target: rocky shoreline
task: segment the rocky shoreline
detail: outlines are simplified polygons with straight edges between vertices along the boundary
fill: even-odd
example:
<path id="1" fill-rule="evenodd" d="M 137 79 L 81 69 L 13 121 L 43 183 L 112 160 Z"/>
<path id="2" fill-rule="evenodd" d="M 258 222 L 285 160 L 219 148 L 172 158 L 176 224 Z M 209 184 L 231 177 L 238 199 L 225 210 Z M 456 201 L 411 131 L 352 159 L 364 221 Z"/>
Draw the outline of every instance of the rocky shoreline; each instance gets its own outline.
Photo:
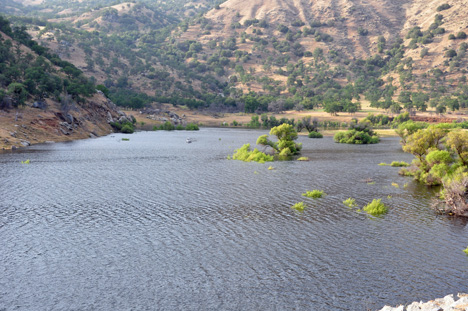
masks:
<path id="1" fill-rule="evenodd" d="M 407 306 L 401 305 L 397 307 L 386 306 L 378 311 L 468 311 L 468 294 L 459 294 L 454 299 L 454 295 L 448 295 L 443 298 L 440 298 L 426 302 L 414 302 Z"/>
<path id="2" fill-rule="evenodd" d="M 134 118 L 119 110 L 117 106 L 104 96 L 99 90 L 93 97 L 87 99 L 85 103 L 78 104 L 74 103 L 70 108 L 65 111 L 58 102 L 47 99 L 40 103 L 36 102 L 17 109 L 0 110 L 0 150 L 15 150 L 15 149 L 41 143 L 59 142 L 90 138 L 107 135 L 113 132 L 112 123 L 117 123 L 134 122 Z"/>

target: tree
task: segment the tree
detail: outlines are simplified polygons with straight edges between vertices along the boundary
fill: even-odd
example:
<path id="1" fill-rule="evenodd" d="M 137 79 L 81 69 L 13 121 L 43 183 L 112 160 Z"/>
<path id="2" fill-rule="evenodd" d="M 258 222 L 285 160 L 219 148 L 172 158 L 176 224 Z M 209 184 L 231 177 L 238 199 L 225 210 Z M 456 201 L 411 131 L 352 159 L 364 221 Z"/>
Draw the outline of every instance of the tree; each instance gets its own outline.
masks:
<path id="1" fill-rule="evenodd" d="M 447 134 L 447 138 L 445 143 L 448 149 L 452 150 L 457 156 L 459 160 L 463 166 L 468 166 L 468 132 L 460 130 L 452 131 Z"/>
<path id="2" fill-rule="evenodd" d="M 270 131 L 270 135 L 275 135 L 279 141 L 275 142 L 269 140 L 268 135 L 263 135 L 258 138 L 257 143 L 258 145 L 269 146 L 273 148 L 279 155 L 281 157 L 287 157 L 293 155 L 299 154 L 302 147 L 302 145 L 294 142 L 298 138 L 297 132 L 292 125 L 284 123 L 284 124 L 274 127 Z"/>
<path id="3" fill-rule="evenodd" d="M 13 100 L 13 105 L 16 107 L 24 105 L 25 100 L 27 99 L 28 93 L 28 92 L 23 84 L 14 82 L 8 86 L 8 89 L 7 94 L 11 96 Z"/>

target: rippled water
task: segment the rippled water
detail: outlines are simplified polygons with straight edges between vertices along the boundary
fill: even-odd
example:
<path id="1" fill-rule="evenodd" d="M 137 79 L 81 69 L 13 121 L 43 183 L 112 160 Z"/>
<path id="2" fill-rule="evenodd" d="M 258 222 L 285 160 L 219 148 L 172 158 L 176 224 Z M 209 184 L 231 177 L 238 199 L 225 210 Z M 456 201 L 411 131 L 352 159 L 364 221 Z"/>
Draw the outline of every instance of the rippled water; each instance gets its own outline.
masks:
<path id="1" fill-rule="evenodd" d="M 77 142 L 36 146 L 20 152 L 0 154 L 0 310 L 374 310 L 386 304 L 404 303 L 468 291 L 468 259 L 461 250 L 468 246 L 468 230 L 465 222 L 435 215 L 430 206 L 433 192 L 397 174 L 398 169 L 376 165 L 397 160 L 410 161 L 412 156 L 402 153 L 397 138 L 384 138 L 381 144 L 370 146 L 337 145 L 329 138 L 318 140 L 299 138 L 304 144 L 303 155 L 310 157 L 310 162 L 274 162 L 275 170 L 268 170 L 269 165 L 226 160 L 226 156 L 246 142 L 253 143 L 264 131 L 205 129 L 198 132 L 145 132 L 132 135 L 117 135 Z M 375 198 L 382 198 L 392 208 L 383 218 L 372 218 L 343 206 L 342 201 L 353 196 L 361 207 Z M 323 189 L 328 195 L 318 200 L 303 198 L 301 193 L 314 189 Z M 302 214 L 292 210 L 289 206 L 302 200 L 309 206 Z M 190 144 L 184 142 L 188 134 L 197 141 Z M 371 177 L 376 184 L 362 182 Z M 20 163 L 27 158 L 32 162 L 28 165 Z M 129 137 L 131 141 L 121 141 L 121 137 Z"/>

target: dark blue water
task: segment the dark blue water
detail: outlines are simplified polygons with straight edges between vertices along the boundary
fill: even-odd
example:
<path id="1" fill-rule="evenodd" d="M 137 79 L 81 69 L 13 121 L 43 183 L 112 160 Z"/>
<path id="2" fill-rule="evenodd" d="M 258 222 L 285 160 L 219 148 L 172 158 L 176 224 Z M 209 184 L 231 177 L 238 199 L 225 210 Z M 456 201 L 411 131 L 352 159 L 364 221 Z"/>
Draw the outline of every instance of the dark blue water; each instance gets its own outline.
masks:
<path id="1" fill-rule="evenodd" d="M 412 156 L 402 153 L 397 138 L 385 138 L 379 145 L 357 146 L 336 144 L 329 138 L 314 140 L 302 137 L 304 155 L 310 158 L 309 162 L 244 163 L 225 159 L 236 148 L 247 142 L 254 144 L 258 136 L 267 132 L 220 129 L 204 129 L 198 132 L 145 132 L 132 135 L 115 135 L 92 140 L 37 146 L 18 152 L 0 154 L 0 310 L 368 310 L 419 300 L 426 300 L 468 290 L 468 258 L 462 251 L 468 244 L 468 229 L 465 222 L 435 215 L 430 205 L 435 193 L 407 178 L 398 176 L 398 169 L 376 164 L 398 160 L 411 161 Z M 383 218 L 374 218 L 345 207 L 341 201 L 354 197 L 361 208 L 375 198 L 381 198 L 391 209 Z M 314 189 L 324 190 L 328 195 L 318 200 L 301 197 L 302 192 Z M 289 207 L 302 200 L 308 207 L 302 214 Z M 197 140 L 190 144 L 184 142 L 188 136 Z M 374 184 L 363 182 L 370 177 Z M 30 158 L 30 164 L 20 164 Z"/>

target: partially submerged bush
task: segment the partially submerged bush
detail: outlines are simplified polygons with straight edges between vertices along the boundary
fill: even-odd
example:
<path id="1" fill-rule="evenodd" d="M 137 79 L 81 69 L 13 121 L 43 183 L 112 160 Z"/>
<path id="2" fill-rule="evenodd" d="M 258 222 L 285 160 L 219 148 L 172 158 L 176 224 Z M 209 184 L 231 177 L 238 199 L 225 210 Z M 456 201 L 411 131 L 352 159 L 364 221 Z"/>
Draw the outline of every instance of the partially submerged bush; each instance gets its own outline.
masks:
<path id="1" fill-rule="evenodd" d="M 464 250 L 463 251 L 468 257 L 468 247 Z"/>
<path id="2" fill-rule="evenodd" d="M 356 201 L 356 200 L 352 198 L 349 198 L 345 200 L 344 199 L 343 204 L 346 206 L 352 208 L 357 206 Z"/>
<path id="3" fill-rule="evenodd" d="M 387 213 L 388 211 L 388 207 L 384 205 L 381 201 L 381 199 L 374 199 L 374 200 L 363 208 L 364 211 L 371 215 L 376 216 L 382 215 Z"/>
<path id="4" fill-rule="evenodd" d="M 443 186 L 444 188 L 441 193 L 441 198 L 444 200 L 445 206 L 443 211 L 446 213 L 451 214 L 458 216 L 463 216 L 468 217 L 468 173 L 466 170 L 466 168 L 460 167 L 453 173 L 444 177 L 442 180 Z"/>
<path id="5" fill-rule="evenodd" d="M 232 157 L 232 159 L 237 160 L 239 160 L 247 162 L 252 162 L 252 161 L 261 163 L 270 162 L 274 160 L 273 156 L 268 155 L 262 152 L 255 148 L 252 152 L 250 149 L 250 144 L 244 144 L 242 147 L 236 150 Z"/>
<path id="6" fill-rule="evenodd" d="M 311 191 L 306 191 L 308 192 L 301 194 L 304 196 L 310 198 L 320 198 L 324 195 L 327 195 L 323 192 L 325 191 L 318 190 L 315 190 Z"/>
<path id="7" fill-rule="evenodd" d="M 334 138 L 335 142 L 339 143 L 354 144 L 374 144 L 378 143 L 380 139 L 377 134 L 373 131 L 368 123 L 353 123 L 348 131 L 344 132 L 339 132 L 335 134 Z"/>
<path id="8" fill-rule="evenodd" d="M 323 134 L 319 132 L 313 131 L 309 133 L 308 136 L 310 138 L 323 138 Z"/>
<path id="9" fill-rule="evenodd" d="M 307 157 L 300 157 L 296 160 L 301 161 L 309 161 L 309 158 Z"/>
<path id="10" fill-rule="evenodd" d="M 390 165 L 390 166 L 395 167 L 408 167 L 409 165 L 409 164 L 403 161 L 393 161 Z"/>
<path id="11" fill-rule="evenodd" d="M 305 202 L 300 202 L 295 204 L 290 208 L 295 209 L 299 211 L 303 211 L 306 207 L 307 206 L 303 203 Z"/>

